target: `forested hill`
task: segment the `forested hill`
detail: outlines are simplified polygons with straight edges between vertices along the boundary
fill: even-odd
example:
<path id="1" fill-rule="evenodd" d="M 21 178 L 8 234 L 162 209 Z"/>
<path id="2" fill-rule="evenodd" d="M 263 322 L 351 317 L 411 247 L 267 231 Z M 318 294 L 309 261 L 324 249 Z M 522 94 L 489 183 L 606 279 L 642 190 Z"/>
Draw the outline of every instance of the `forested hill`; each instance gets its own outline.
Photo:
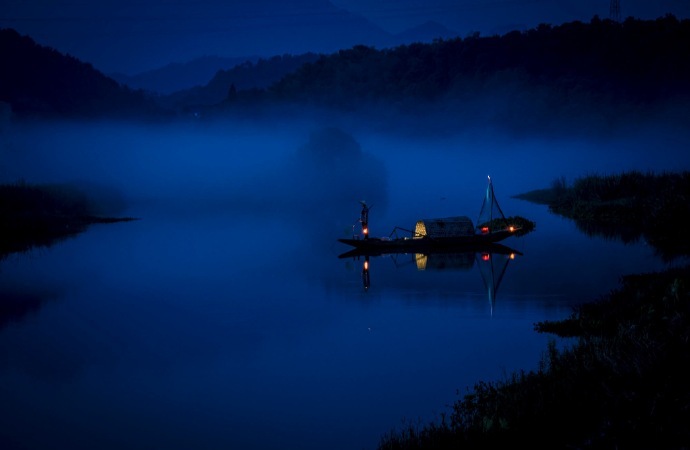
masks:
<path id="1" fill-rule="evenodd" d="M 498 84 L 517 81 L 556 86 L 566 90 L 583 90 L 605 95 L 613 99 L 633 97 L 642 101 L 653 100 L 688 92 L 690 76 L 690 21 L 668 16 L 654 21 L 628 20 L 622 23 L 595 18 L 590 23 L 572 22 L 557 26 L 543 25 L 525 32 L 515 31 L 502 36 L 457 38 L 437 41 L 431 44 L 415 44 L 382 50 L 361 46 L 322 57 L 317 61 L 286 77 L 272 88 L 273 94 L 283 97 L 309 99 L 342 105 L 363 98 L 380 98 L 397 99 L 408 97 L 432 99 L 447 96 L 459 96 L 480 85 Z"/>
<path id="2" fill-rule="evenodd" d="M 627 114 L 642 113 L 663 103 L 687 105 L 690 96 L 690 22 L 669 15 L 655 20 L 645 21 L 631 18 L 621 23 L 593 18 L 589 23 L 571 22 L 557 26 L 543 25 L 524 32 L 514 31 L 501 36 L 481 37 L 477 35 L 379 50 L 363 45 L 320 57 L 317 61 L 305 65 L 263 92 L 240 92 L 233 100 L 241 105 L 243 100 L 260 98 L 354 110 L 385 106 L 404 111 L 420 110 L 427 114 L 426 106 L 443 105 L 443 110 L 457 118 L 526 121 L 533 119 L 536 125 L 544 118 L 590 116 L 593 112 L 598 115 L 623 111 Z"/>
<path id="3" fill-rule="evenodd" d="M 82 62 L 71 56 L 63 54 L 51 48 L 39 45 L 28 36 L 23 36 L 11 29 L 0 29 L 0 101 L 8 103 L 16 115 L 37 115 L 49 117 L 115 117 L 149 116 L 154 112 L 155 108 L 142 92 L 132 90 L 119 84 L 95 69 L 90 64 Z"/>

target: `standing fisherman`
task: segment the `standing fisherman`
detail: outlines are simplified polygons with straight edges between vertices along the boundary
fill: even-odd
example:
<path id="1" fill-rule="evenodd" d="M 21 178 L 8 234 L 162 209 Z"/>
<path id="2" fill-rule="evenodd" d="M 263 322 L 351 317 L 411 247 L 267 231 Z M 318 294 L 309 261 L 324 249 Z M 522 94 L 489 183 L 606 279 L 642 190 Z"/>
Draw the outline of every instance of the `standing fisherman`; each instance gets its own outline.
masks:
<path id="1" fill-rule="evenodd" d="M 362 231 L 364 239 L 368 239 L 369 235 L 368 224 L 368 215 L 370 208 L 371 207 L 367 206 L 365 201 L 360 201 L 361 205 L 362 203 L 362 208 L 360 220 L 362 227 Z"/>

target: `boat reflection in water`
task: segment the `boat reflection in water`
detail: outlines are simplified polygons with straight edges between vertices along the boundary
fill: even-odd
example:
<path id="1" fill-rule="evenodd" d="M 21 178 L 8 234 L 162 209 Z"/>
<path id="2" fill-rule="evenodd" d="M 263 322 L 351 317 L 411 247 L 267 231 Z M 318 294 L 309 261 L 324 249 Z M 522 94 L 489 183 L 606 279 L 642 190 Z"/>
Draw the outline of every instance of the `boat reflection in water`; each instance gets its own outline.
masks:
<path id="1" fill-rule="evenodd" d="M 470 271 L 477 265 L 481 275 L 486 289 L 492 312 L 495 304 L 496 294 L 510 262 L 523 253 L 499 243 L 482 244 L 455 246 L 445 249 L 438 249 L 415 253 L 407 253 L 388 251 L 376 251 L 360 249 L 355 249 L 339 255 L 341 259 L 352 258 L 356 260 L 363 259 L 362 268 L 362 279 L 364 290 L 368 291 L 370 287 L 370 272 L 371 258 L 389 255 L 398 267 L 411 263 L 415 265 L 418 271 L 426 271 L 457 270 Z"/>

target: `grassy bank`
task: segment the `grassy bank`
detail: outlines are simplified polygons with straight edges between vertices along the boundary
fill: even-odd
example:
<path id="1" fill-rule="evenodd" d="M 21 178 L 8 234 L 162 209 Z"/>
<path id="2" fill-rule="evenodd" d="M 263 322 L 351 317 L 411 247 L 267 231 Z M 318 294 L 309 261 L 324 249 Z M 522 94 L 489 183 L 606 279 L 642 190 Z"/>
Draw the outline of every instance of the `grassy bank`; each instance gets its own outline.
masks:
<path id="1" fill-rule="evenodd" d="M 379 449 L 402 449 L 499 448 L 504 446 L 551 449 L 589 448 L 594 449 L 690 449 L 690 390 L 687 384 L 690 374 L 690 267 L 680 267 L 657 273 L 629 275 L 622 279 L 619 288 L 606 296 L 580 306 L 566 320 L 534 324 L 537 332 L 573 338 L 573 345 L 558 351 L 553 343 L 546 349 L 539 370 L 516 372 L 500 382 L 481 382 L 454 404 L 452 412 L 433 423 L 393 431 L 381 439 Z M 549 188 L 531 192 L 519 197 L 548 205 L 551 211 L 579 221 L 584 226 L 588 221 L 607 225 L 610 231 L 626 227 L 633 221 L 632 233 L 665 251 L 673 250 L 673 257 L 687 256 L 687 240 L 671 231 L 672 225 L 681 227 L 689 207 L 687 199 L 690 178 L 687 173 L 655 175 L 637 172 L 607 177 L 585 177 L 569 187 L 560 179 Z M 674 248 L 663 248 L 677 239 L 682 241 Z"/>
<path id="2" fill-rule="evenodd" d="M 547 205 L 551 212 L 574 220 L 580 230 L 588 234 L 617 239 L 627 242 L 645 241 L 655 248 L 661 257 L 668 259 L 690 254 L 690 236 L 687 232 L 685 218 L 690 216 L 690 172 L 653 174 L 632 171 L 620 174 L 603 176 L 592 175 L 577 179 L 569 187 L 563 178 L 555 180 L 549 188 L 535 190 L 516 196 L 516 198 Z"/>
<path id="3" fill-rule="evenodd" d="M 686 268 L 659 273 L 624 277 L 619 289 L 599 301 L 581 306 L 565 321 L 535 324 L 536 331 L 577 338 L 577 343 L 568 349 L 558 352 L 553 345 L 548 348 L 538 371 L 514 373 L 509 379 L 494 383 L 477 382 L 472 391 L 454 404 L 453 412 L 436 423 L 399 430 L 384 437 L 379 449 L 415 449 L 494 448 L 518 446 L 555 449 L 586 448 L 627 449 L 639 448 L 672 449 L 690 448 L 690 391 L 687 384 L 690 369 L 690 269 Z"/>
<path id="4" fill-rule="evenodd" d="M 15 252 L 25 251 L 37 246 L 47 246 L 57 241 L 82 232 L 91 224 L 135 220 L 131 218 L 104 217 L 94 214 L 96 207 L 86 194 L 73 187 L 66 185 L 33 185 L 20 182 L 0 185 L 0 256 Z"/>

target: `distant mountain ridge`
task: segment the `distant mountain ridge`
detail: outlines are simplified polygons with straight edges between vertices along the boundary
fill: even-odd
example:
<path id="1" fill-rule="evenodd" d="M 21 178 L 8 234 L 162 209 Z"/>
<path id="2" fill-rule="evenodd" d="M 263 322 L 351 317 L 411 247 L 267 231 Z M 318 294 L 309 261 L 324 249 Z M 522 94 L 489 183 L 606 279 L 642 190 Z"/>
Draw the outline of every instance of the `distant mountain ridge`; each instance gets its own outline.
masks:
<path id="1" fill-rule="evenodd" d="M 176 110 L 185 109 L 191 106 L 208 106 L 218 104 L 228 99 L 234 91 L 260 89 L 265 89 L 277 82 L 285 76 L 297 70 L 305 64 L 318 60 L 319 55 L 311 53 L 300 55 L 289 55 L 275 56 L 271 58 L 259 58 L 256 62 L 246 61 L 226 70 L 218 70 L 211 80 L 205 85 L 182 90 L 158 97 L 157 101 L 160 106 L 167 109 Z"/>
<path id="2" fill-rule="evenodd" d="M 118 73 L 109 74 L 113 79 L 134 89 L 142 89 L 149 92 L 167 95 L 205 85 L 220 71 L 228 71 L 247 62 L 255 63 L 261 60 L 273 59 L 275 55 L 268 57 L 255 55 L 243 57 L 204 56 L 185 62 L 171 63 L 157 69 L 133 75 Z M 387 48 L 415 42 L 431 42 L 436 39 L 445 39 L 456 37 L 457 33 L 436 22 L 430 21 L 394 35 L 376 28 L 372 32 L 369 27 L 360 25 L 362 19 L 357 16 L 352 16 L 351 20 L 355 30 L 345 41 L 349 44 L 339 48 L 347 48 L 357 44 L 367 44 L 379 48 Z M 308 51 L 300 54 L 314 54 L 319 52 Z M 361 34 L 368 37 L 358 38 L 363 29 L 366 33 Z M 240 87 L 239 83 L 235 83 L 239 89 L 246 86 Z M 282 56 L 295 55 L 291 53 Z"/>
<path id="3" fill-rule="evenodd" d="M 80 61 L 71 56 L 62 54 L 51 48 L 39 45 L 31 37 L 21 35 L 13 29 L 0 29 L 0 101 L 10 105 L 13 113 L 26 115 L 100 117 L 105 116 L 133 117 L 155 113 L 157 108 L 142 92 L 134 91 L 120 84 L 93 68 L 91 64 Z"/>
<path id="4" fill-rule="evenodd" d="M 134 89 L 141 89 L 153 93 L 168 94 L 208 83 L 219 70 L 229 69 L 246 62 L 254 62 L 258 60 L 259 56 L 237 57 L 203 56 L 184 63 L 172 63 L 157 69 L 140 73 L 135 75 L 128 75 L 120 73 L 108 74 L 111 78 Z"/>
<path id="5" fill-rule="evenodd" d="M 134 76 L 119 74 L 109 77 L 97 70 L 89 63 L 82 62 L 71 56 L 62 54 L 55 49 L 39 45 L 28 36 L 22 36 L 13 29 L 2 29 L 0 36 L 2 47 L 1 60 L 8 69 L 0 73 L 0 100 L 10 105 L 13 112 L 18 114 L 77 115 L 144 114 L 158 114 L 162 110 L 184 110 L 190 107 L 215 105 L 227 101 L 232 89 L 238 90 L 265 89 L 305 64 L 315 62 L 321 55 L 316 53 L 276 56 L 269 58 L 250 57 L 230 58 L 207 56 L 185 63 L 173 63 L 159 69 Z M 431 22 L 394 37 L 386 35 L 383 43 L 431 40 L 453 33 L 439 25 Z"/>
<path id="6" fill-rule="evenodd" d="M 428 120 L 428 126 L 491 123 L 519 128 L 541 128 L 550 121 L 577 127 L 577 119 L 605 130 L 609 123 L 633 117 L 649 117 L 662 109 L 668 119 L 687 122 L 690 117 L 690 59 L 686 57 L 690 33 L 690 21 L 668 16 L 652 21 L 629 19 L 621 23 L 594 17 L 590 23 L 573 22 L 555 26 L 544 24 L 526 31 L 514 31 L 500 36 L 439 39 L 431 43 L 415 43 L 382 49 L 360 45 L 327 54 L 285 55 L 245 62 L 227 70 L 219 70 L 208 83 L 168 95 L 150 95 L 118 84 L 89 65 L 38 44 L 10 29 L 0 32 L 0 102 L 10 105 L 14 113 L 77 116 L 162 114 L 208 117 L 229 113 L 246 117 L 250 112 L 271 109 L 287 115 L 312 109 L 356 113 L 359 120 L 375 124 L 379 121 L 394 122 L 406 114 L 415 121 Z"/>
<path id="7" fill-rule="evenodd" d="M 449 29 L 440 23 L 432 21 L 428 21 L 420 25 L 397 34 L 392 37 L 392 40 L 389 46 L 394 46 L 418 42 L 421 43 L 429 43 L 436 39 L 448 39 L 456 37 L 460 34 Z"/>

